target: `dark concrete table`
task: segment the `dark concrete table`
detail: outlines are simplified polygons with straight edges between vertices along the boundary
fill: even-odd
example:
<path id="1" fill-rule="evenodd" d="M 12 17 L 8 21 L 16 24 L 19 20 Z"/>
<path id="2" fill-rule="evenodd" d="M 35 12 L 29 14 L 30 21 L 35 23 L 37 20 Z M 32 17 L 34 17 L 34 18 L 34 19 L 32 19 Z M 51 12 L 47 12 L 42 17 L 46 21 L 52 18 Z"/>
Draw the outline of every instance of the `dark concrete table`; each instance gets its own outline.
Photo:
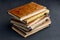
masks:
<path id="1" fill-rule="evenodd" d="M 58 0 L 0 0 L 0 40 L 60 40 L 60 1 Z M 31 36 L 27 38 L 26 39 L 21 36 L 11 29 L 11 25 L 13 25 L 9 22 L 11 18 L 11 17 L 7 12 L 8 10 L 13 8 L 24 4 L 27 3 L 31 2 L 32 1 L 33 1 L 39 4 L 41 4 L 45 6 L 50 10 L 50 14 L 52 22 L 52 24 L 47 28 Z"/>

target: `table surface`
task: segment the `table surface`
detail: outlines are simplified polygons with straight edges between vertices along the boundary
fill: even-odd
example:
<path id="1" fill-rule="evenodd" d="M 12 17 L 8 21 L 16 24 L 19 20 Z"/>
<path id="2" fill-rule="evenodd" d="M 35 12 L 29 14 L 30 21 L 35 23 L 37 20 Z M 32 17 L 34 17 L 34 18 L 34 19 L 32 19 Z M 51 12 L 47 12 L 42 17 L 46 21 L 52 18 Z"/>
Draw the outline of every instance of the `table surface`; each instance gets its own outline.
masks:
<path id="1" fill-rule="evenodd" d="M 0 0 L 0 40 L 60 40 L 60 1 L 58 0 Z M 50 14 L 49 14 L 51 17 L 52 24 L 47 28 L 29 37 L 25 38 L 24 38 L 11 29 L 12 23 L 11 25 L 10 20 L 12 17 L 7 13 L 8 11 L 9 10 L 18 6 L 20 6 L 27 3 L 31 2 L 32 1 L 45 6 L 50 10 Z"/>

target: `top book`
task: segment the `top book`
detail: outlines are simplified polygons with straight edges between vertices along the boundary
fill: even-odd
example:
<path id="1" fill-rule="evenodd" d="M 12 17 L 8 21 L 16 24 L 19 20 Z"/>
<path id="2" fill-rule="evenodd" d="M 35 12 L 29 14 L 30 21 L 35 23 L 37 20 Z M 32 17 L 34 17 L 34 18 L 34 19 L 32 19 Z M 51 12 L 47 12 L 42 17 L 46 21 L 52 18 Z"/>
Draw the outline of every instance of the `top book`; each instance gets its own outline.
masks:
<path id="1" fill-rule="evenodd" d="M 30 3 L 20 6 L 16 8 L 14 8 L 8 11 L 8 13 L 14 17 L 15 17 L 20 20 L 23 20 L 35 15 L 46 10 L 46 7 L 43 6 L 33 2 L 30 2 Z"/>

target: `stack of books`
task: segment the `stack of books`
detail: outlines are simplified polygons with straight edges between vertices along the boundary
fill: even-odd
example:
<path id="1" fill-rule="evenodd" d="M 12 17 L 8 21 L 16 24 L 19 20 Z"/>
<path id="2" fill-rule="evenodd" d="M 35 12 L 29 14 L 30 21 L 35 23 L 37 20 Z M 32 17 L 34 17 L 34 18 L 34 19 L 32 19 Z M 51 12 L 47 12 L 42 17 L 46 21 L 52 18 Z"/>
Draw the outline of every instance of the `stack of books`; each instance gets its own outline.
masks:
<path id="1" fill-rule="evenodd" d="M 34 2 L 29 2 L 31 3 L 28 3 L 24 5 L 20 6 L 16 8 L 14 8 L 8 11 L 9 15 L 13 16 L 12 17 L 11 21 L 10 21 L 13 25 L 12 24 L 12 29 L 16 31 L 16 32 L 24 37 L 27 37 L 45 28 L 49 26 L 50 23 L 51 25 L 51 22 L 49 14 L 49 10 L 44 6 L 38 4 Z"/>

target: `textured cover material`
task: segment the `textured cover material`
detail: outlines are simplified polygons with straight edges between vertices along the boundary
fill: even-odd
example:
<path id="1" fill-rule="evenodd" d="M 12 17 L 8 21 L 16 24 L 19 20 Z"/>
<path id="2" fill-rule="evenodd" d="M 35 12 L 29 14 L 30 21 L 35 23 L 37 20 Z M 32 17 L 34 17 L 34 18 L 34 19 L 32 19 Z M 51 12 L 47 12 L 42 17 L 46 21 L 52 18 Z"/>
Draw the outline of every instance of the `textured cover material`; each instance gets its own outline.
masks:
<path id="1" fill-rule="evenodd" d="M 49 19 L 50 20 L 46 22 L 40 26 L 29 32 L 28 31 L 26 35 L 21 32 L 23 31 L 20 31 L 13 26 L 12 27 L 13 31 L 14 30 L 19 34 L 26 38 L 27 37 L 43 29 L 47 27 L 48 27 L 49 24 L 51 24 L 51 20 Z"/>
<path id="2" fill-rule="evenodd" d="M 8 13 L 13 16 L 13 15 L 19 18 L 21 19 L 19 20 L 23 20 L 30 17 L 39 13 L 46 10 L 46 7 L 43 6 L 33 2 L 31 2 L 22 6 L 20 6 L 16 8 L 9 10 Z"/>

